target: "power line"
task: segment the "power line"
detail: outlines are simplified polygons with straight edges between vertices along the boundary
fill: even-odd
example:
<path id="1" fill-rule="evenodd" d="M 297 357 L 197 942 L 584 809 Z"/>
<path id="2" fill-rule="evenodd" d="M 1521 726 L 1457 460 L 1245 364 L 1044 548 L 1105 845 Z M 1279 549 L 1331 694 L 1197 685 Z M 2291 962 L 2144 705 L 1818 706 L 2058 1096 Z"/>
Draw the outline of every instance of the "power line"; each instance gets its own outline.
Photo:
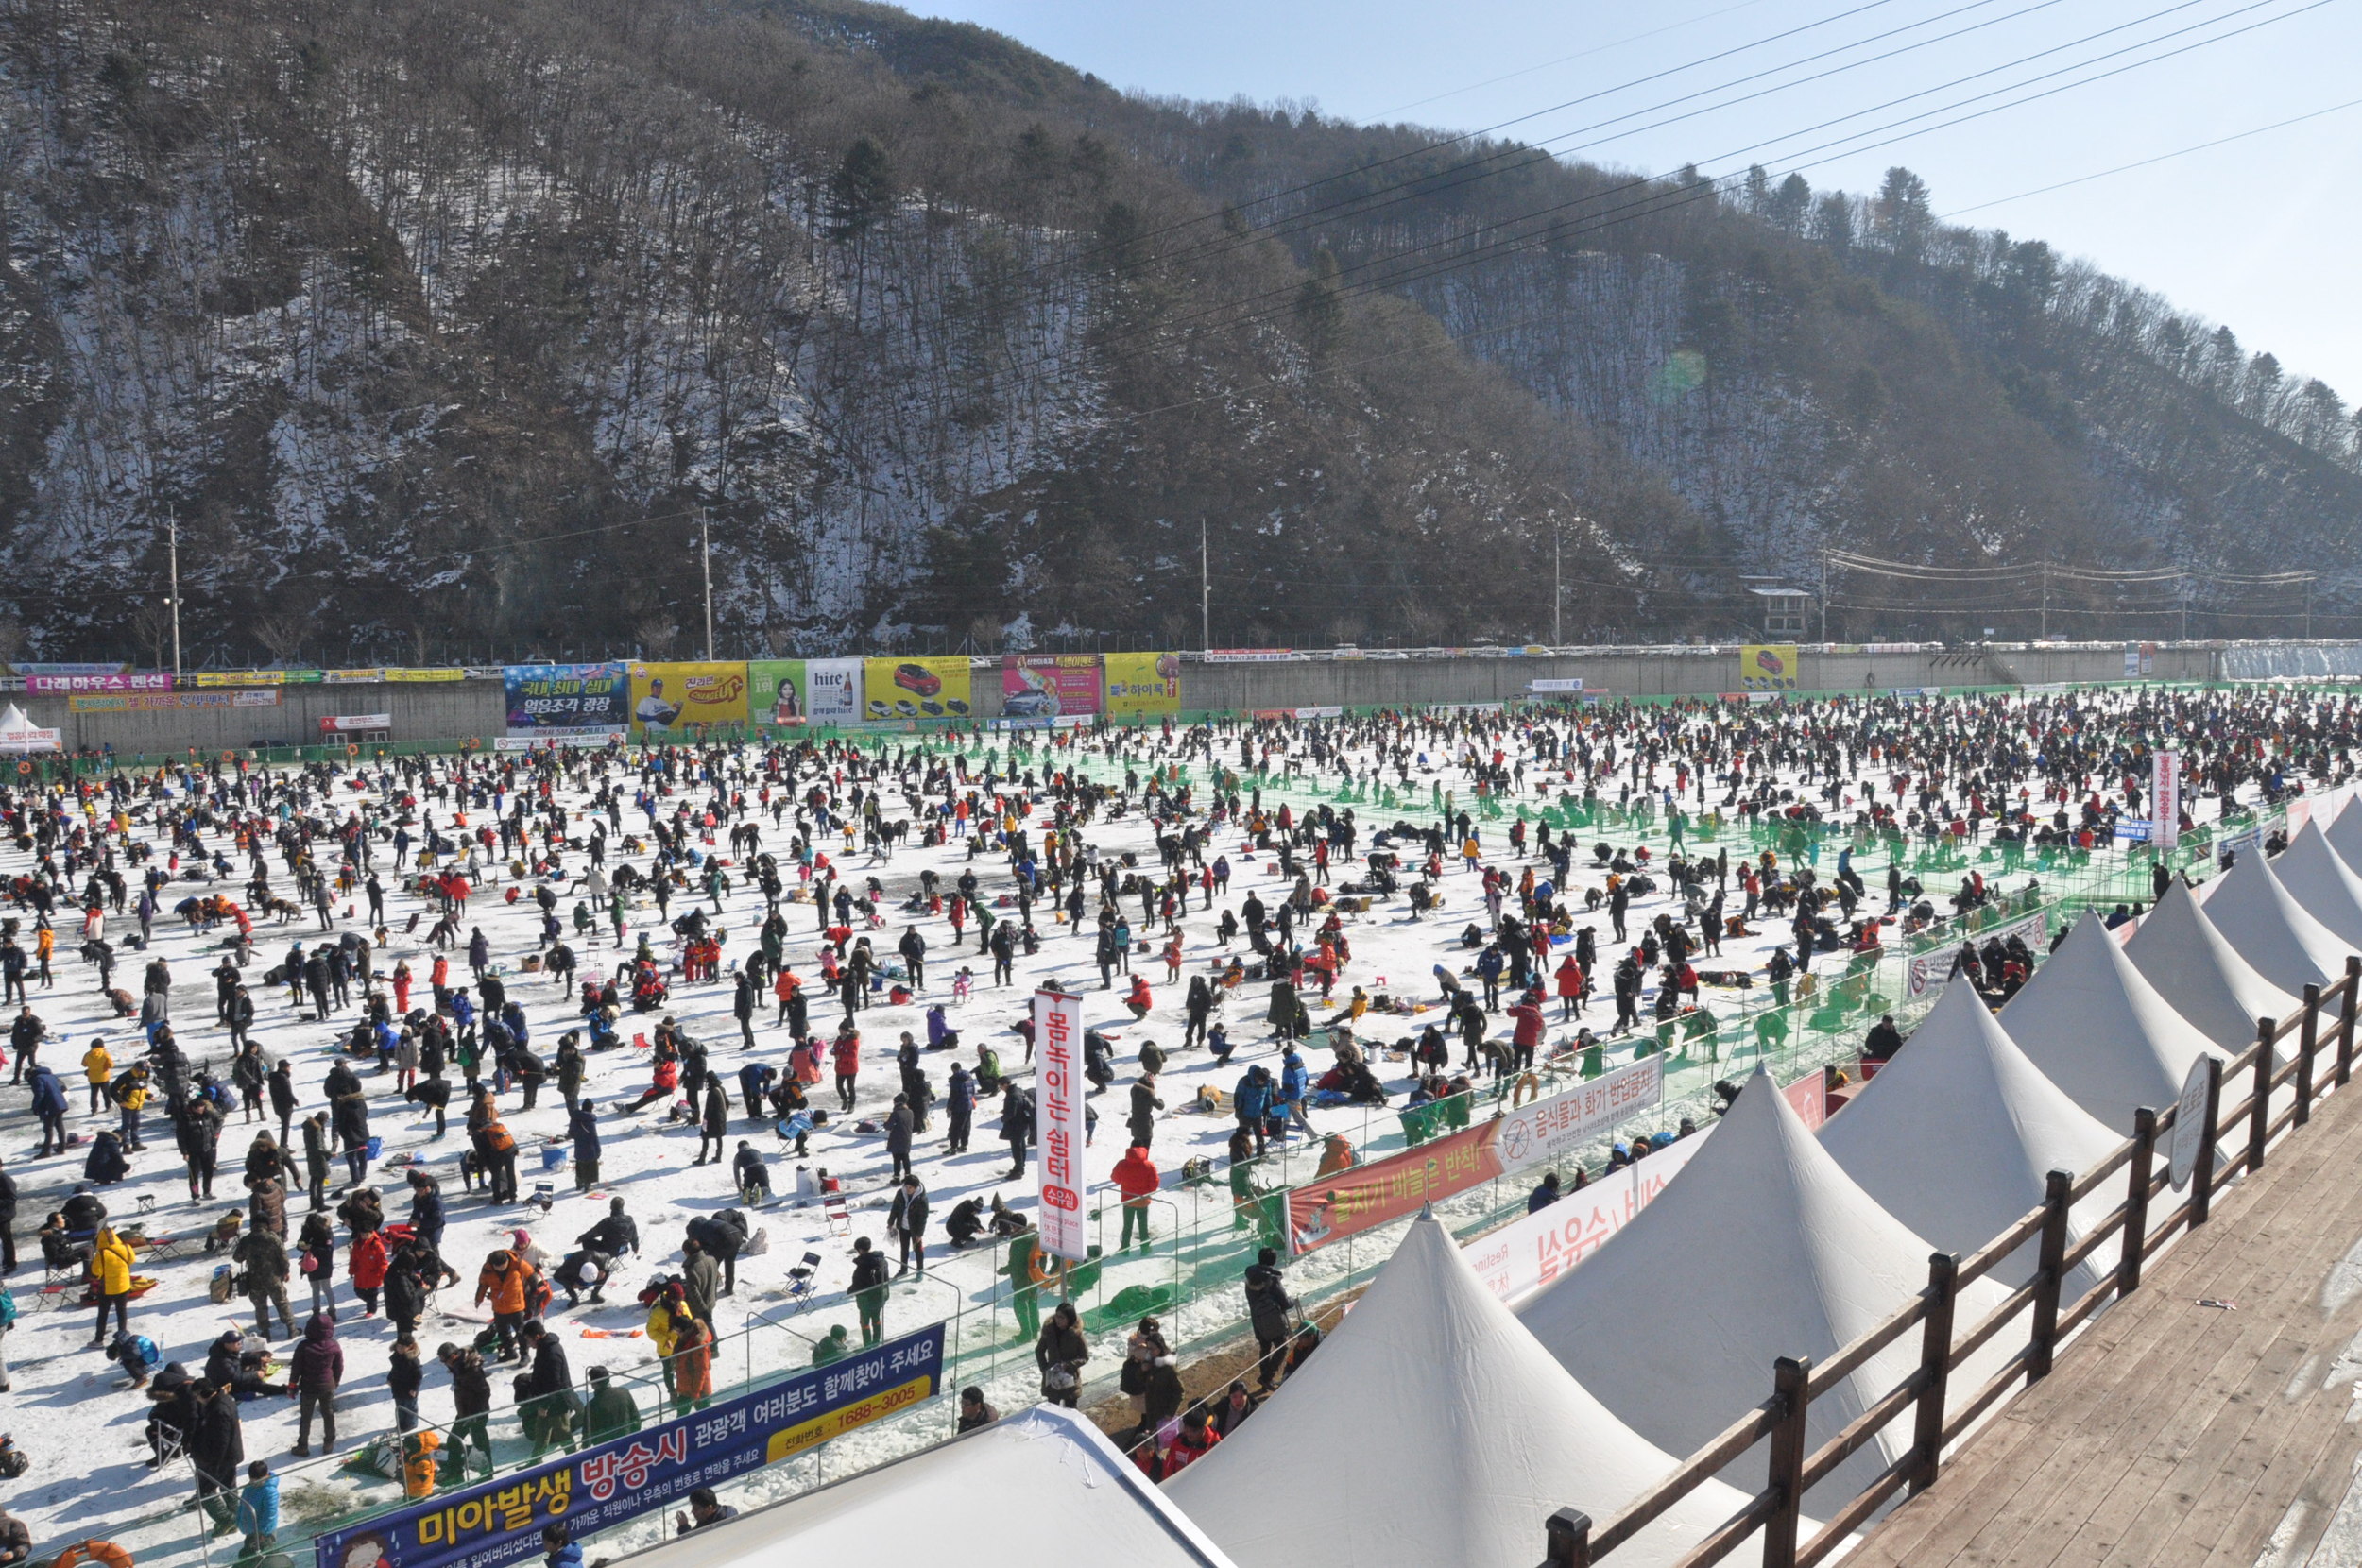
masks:
<path id="1" fill-rule="evenodd" d="M 2302 114 L 2084 176 L 1940 213 L 1940 221 L 2050 193 L 2157 164 L 2362 106 L 2362 98 L 2356 98 Z"/>

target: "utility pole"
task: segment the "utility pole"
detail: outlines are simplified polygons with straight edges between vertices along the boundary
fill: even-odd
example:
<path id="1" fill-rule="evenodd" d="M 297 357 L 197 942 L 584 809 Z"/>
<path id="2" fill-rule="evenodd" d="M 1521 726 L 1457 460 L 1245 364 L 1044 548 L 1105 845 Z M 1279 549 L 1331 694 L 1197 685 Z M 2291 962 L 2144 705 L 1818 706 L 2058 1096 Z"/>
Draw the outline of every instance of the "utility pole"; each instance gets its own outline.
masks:
<path id="1" fill-rule="evenodd" d="M 1553 553 L 1553 647 L 1564 647 L 1563 623 L 1563 524 L 1554 527 Z"/>
<path id="2" fill-rule="evenodd" d="M 2194 590 L 2192 580 L 2185 572 L 2180 580 L 2180 614 L 2181 640 L 2186 643 L 2189 637 L 2188 623 L 2190 601 Z"/>
<path id="3" fill-rule="evenodd" d="M 1820 596 L 1821 641 L 1825 644 L 1828 640 L 1829 555 L 1825 550 L 1821 553 L 1821 589 Z"/>
<path id="4" fill-rule="evenodd" d="M 2045 556 L 2041 565 L 2042 600 L 2040 628 L 2040 636 L 2043 640 L 2047 640 L 2047 619 L 2049 611 L 2050 564 Z"/>
<path id="5" fill-rule="evenodd" d="M 709 663 L 715 659 L 710 544 L 710 515 L 707 507 L 701 506 L 699 511 L 704 599 L 705 658 Z"/>
<path id="6" fill-rule="evenodd" d="M 1208 565 L 1207 522 L 1202 515 L 1201 520 L 1201 651 L 1210 651 L 1210 580 Z"/>
<path id="7" fill-rule="evenodd" d="M 2304 638 L 2309 640 L 2313 638 L 2312 601 L 2314 575 L 2308 571 L 2304 576 L 2304 608 L 2303 613 Z"/>
<path id="8" fill-rule="evenodd" d="M 178 578 L 177 515 L 168 512 L 168 557 L 170 583 L 169 599 L 174 677 L 177 687 L 182 672 L 182 656 L 180 617 L 180 600 Z"/>

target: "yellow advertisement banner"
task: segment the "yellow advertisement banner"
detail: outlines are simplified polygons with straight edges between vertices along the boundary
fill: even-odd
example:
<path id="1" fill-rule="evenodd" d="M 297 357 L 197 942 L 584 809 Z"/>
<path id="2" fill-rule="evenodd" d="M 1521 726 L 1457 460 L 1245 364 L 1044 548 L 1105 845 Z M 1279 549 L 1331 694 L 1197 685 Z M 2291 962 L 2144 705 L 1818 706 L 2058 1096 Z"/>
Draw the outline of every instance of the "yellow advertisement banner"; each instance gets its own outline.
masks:
<path id="1" fill-rule="evenodd" d="M 466 670 L 457 668 L 440 668 L 397 667 L 385 669 L 383 673 L 384 679 L 390 682 L 455 682 L 466 678 Z"/>
<path id="2" fill-rule="evenodd" d="M 747 666 L 743 662 L 696 662 L 632 663 L 629 667 L 631 726 L 635 731 L 682 731 L 697 726 L 746 724 L 749 712 Z"/>
<path id="3" fill-rule="evenodd" d="M 765 1463 L 775 1463 L 813 1447 L 832 1438 L 923 1403 L 934 1390 L 934 1381 L 931 1374 L 922 1375 L 867 1397 L 858 1403 L 771 1434 L 765 1444 Z"/>
<path id="4" fill-rule="evenodd" d="M 1152 719 L 1176 714 L 1180 708 L 1180 657 L 1174 653 L 1110 653 L 1103 656 L 1104 677 L 1104 710 L 1109 720 Z"/>
<path id="5" fill-rule="evenodd" d="M 967 656 L 904 658 L 870 658 L 864 661 L 864 685 L 865 699 L 864 717 L 869 720 L 911 720 L 967 719 L 973 713 L 969 664 Z"/>
<path id="6" fill-rule="evenodd" d="M 1739 690 L 1747 691 L 1792 690 L 1798 689 L 1798 650 L 1795 644 L 1743 645 Z"/>

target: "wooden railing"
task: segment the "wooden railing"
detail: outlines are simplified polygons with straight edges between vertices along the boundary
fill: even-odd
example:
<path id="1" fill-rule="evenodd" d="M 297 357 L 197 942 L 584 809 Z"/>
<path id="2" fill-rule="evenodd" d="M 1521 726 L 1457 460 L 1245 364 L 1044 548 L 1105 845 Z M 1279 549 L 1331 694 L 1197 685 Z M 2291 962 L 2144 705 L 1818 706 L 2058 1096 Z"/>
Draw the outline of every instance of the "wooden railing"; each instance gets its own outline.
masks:
<path id="1" fill-rule="evenodd" d="M 2171 1186 L 2170 1174 L 2157 1169 L 2158 1139 L 2173 1128 L 2177 1108 L 2137 1110 L 2133 1135 L 2081 1177 L 2051 1171 L 2044 1202 L 1964 1261 L 1943 1253 L 1930 1257 L 1928 1283 L 1914 1300 L 1817 1368 L 1806 1359 L 1782 1357 L 1773 1365 L 1773 1393 L 1601 1525 L 1570 1508 L 1547 1520 L 1544 1568 L 1588 1568 L 1601 1561 L 1759 1441 L 1770 1438 L 1768 1484 L 1742 1509 L 1679 1559 L 1674 1568 L 1703 1568 L 1722 1560 L 1760 1529 L 1764 1568 L 1813 1568 L 1899 1491 L 1922 1492 L 1938 1482 L 1945 1449 L 2004 1399 L 2052 1372 L 2061 1343 L 2106 1303 L 2139 1289 L 2146 1256 L 2179 1233 L 2207 1223 L 2214 1191 L 2242 1173 L 2262 1169 L 2274 1136 L 2307 1123 L 2321 1085 L 2317 1068 L 2325 1002 L 2336 1000 L 2335 1061 L 2327 1079 L 2342 1088 L 2353 1074 L 2357 1010 L 2362 1010 L 2362 957 L 2352 957 L 2336 985 L 2304 987 L 2302 1010 L 2288 1021 L 2258 1020 L 2257 1041 L 2234 1062 L 2208 1056 L 2201 1136 L 2183 1199 L 2152 1222 L 2151 1202 Z M 1815 1450 L 1806 1446 L 1809 1406 L 1916 1327 L 1922 1331 L 1916 1370 Z M 1799 1539 L 1805 1495 L 1908 1411 L 1913 1423 L 1911 1446 L 1804 1541 Z M 2038 1271 L 1982 1320 L 1955 1338 L 1958 1294 L 2031 1240 L 2038 1242 Z M 2024 1313 L 2026 1342 L 1980 1387 L 1954 1404 L 1951 1377 Z M 2069 1210 L 2123 1172 L 2125 1199 L 2070 1246 Z M 2117 1266 L 2073 1302 L 2062 1301 L 2062 1286 L 2075 1270 L 2119 1234 L 2125 1238 Z M 2248 1074 L 2248 1097 L 2223 1108 L 2223 1083 Z M 2245 1147 L 2226 1161 L 2218 1149 L 2245 1124 Z M 2280 1115 L 2271 1114 L 2271 1096 L 2293 1082 L 2295 1093 Z M 2295 1053 L 2275 1068 L 2274 1048 L 2293 1032 Z"/>

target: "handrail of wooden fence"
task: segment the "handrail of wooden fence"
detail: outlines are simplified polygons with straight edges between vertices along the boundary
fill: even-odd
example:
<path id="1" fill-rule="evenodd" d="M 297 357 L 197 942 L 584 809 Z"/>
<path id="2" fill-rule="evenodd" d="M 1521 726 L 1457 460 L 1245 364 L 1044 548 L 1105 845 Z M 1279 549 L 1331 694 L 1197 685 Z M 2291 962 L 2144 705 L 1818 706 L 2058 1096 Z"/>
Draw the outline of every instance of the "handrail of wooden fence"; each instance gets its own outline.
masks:
<path id="1" fill-rule="evenodd" d="M 1709 1568 L 1761 1531 L 1763 1568 L 1813 1568 L 1905 1488 L 1914 1495 L 1937 1483 L 1945 1449 L 2001 1401 L 2051 1372 L 2062 1341 L 2107 1303 L 2139 1290 L 2146 1258 L 2175 1234 L 2208 1223 L 2213 1194 L 2240 1175 L 2263 1169 L 2273 1138 L 2307 1125 L 2319 1095 L 2351 1082 L 2362 997 L 2362 955 L 2356 955 L 2335 985 L 2304 987 L 2302 1009 L 2286 1020 L 2259 1019 L 2255 1042 L 2232 1062 L 2207 1057 L 2204 1114 L 2186 1200 L 2152 1219 L 2151 1202 L 2171 1186 L 2170 1173 L 2156 1169 L 2160 1136 L 2173 1131 L 2178 1107 L 2138 1109 L 2132 1136 L 2080 1176 L 2051 1171 L 2043 1202 L 1964 1261 L 1941 1252 L 1930 1257 L 1928 1284 L 1914 1299 L 1819 1365 L 1788 1356 L 1775 1362 L 1772 1394 L 1598 1527 L 1578 1508 L 1561 1508 L 1546 1522 L 1544 1568 L 1592 1568 L 1759 1442 L 1768 1439 L 1768 1484 L 1679 1559 L 1674 1568 Z M 1812 1402 L 1836 1389 L 1916 1326 L 1923 1332 L 1916 1369 L 1814 1450 L 1805 1435 Z M 1800 1540 L 1804 1496 L 1907 1412 L 1912 1423 L 1911 1445 L 1806 1538 Z M 1955 1334 L 1958 1293 L 2030 1241 L 2040 1244 L 2037 1272 L 1980 1321 Z M 1953 1406 L 1952 1375 L 2022 1314 L 2028 1314 L 2025 1342 L 1984 1385 Z M 2117 1174 L 2125 1173 L 2125 1199 L 2070 1244 L 2069 1211 Z M 2124 1239 L 2117 1263 L 2073 1301 L 2061 1301 L 2065 1281 L 2118 1235 Z M 2248 1094 L 2230 1108 L 2221 1105 L 2223 1081 L 2244 1071 L 2251 1075 Z M 2334 1067 L 2320 1072 L 2326 1005 L 2338 1007 L 2326 1022 L 2336 1041 Z M 2244 1126 L 2244 1144 L 2225 1161 L 2219 1147 L 2225 1135 Z M 2288 1060 L 2274 1065 L 2275 1048 L 2292 1033 L 2298 1042 Z M 2275 1092 L 2294 1084 L 2293 1099 L 2276 1116 L 2270 1107 Z"/>

